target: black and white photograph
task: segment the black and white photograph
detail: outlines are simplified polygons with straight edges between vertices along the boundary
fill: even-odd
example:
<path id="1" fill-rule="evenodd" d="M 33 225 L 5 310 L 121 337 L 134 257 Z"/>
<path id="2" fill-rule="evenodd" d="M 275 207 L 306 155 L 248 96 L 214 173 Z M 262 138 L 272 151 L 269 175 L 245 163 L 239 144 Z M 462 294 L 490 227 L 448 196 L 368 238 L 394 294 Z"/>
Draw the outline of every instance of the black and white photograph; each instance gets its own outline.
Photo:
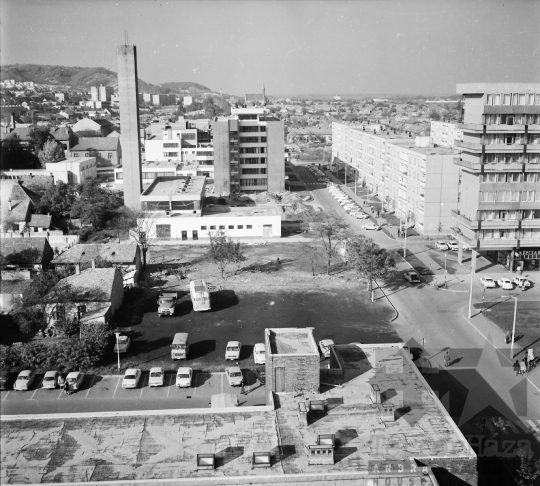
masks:
<path id="1" fill-rule="evenodd" d="M 50 485 L 179 486 L 540 486 L 540 0 L 0 0 L 0 484 Z"/>

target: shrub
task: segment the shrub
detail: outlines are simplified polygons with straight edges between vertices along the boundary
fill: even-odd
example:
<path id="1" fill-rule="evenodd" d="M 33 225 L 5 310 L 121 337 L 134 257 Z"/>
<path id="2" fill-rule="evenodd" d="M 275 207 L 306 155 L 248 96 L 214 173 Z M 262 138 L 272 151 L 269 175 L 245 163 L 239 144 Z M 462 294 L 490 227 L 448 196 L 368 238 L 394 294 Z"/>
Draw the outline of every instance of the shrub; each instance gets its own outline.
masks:
<path id="1" fill-rule="evenodd" d="M 82 227 L 78 232 L 80 239 L 81 242 L 86 242 L 93 232 L 93 228 L 91 227 Z"/>

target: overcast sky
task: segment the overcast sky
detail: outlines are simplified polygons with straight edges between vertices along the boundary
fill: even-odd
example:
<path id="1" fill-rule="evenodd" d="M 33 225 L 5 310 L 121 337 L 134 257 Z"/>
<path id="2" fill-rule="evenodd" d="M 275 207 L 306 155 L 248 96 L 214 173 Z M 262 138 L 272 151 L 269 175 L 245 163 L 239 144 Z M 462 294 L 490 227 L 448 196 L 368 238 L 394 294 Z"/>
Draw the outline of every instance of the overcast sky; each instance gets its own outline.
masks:
<path id="1" fill-rule="evenodd" d="M 1 64 L 27 63 L 108 68 L 116 72 L 115 45 L 124 43 L 124 29 L 129 31 L 129 43 L 137 44 L 139 77 L 147 82 L 192 81 L 232 94 L 258 92 L 264 78 L 267 94 L 380 94 L 455 93 L 455 84 L 462 82 L 540 82 L 540 0 L 455 0 L 257 1 L 243 0 L 239 1 L 79 0 L 0 0 L 2 18 L 1 35 Z"/>

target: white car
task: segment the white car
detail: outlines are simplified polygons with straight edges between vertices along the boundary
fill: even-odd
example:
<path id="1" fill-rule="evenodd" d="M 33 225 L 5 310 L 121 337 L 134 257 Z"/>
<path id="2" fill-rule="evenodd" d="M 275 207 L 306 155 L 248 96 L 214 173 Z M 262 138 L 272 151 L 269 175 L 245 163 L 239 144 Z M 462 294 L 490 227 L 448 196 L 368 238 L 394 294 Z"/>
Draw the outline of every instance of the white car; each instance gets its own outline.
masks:
<path id="1" fill-rule="evenodd" d="M 58 385 L 58 379 L 60 375 L 61 374 L 57 371 L 47 371 L 44 376 L 42 383 L 42 388 L 47 389 L 56 389 Z"/>
<path id="2" fill-rule="evenodd" d="M 19 373 L 17 378 L 12 388 L 17 391 L 27 391 L 35 380 L 35 372 L 32 370 L 24 370 Z"/>
<path id="3" fill-rule="evenodd" d="M 122 388 L 137 388 L 141 375 L 141 369 L 128 369 L 125 373 L 122 383 Z"/>
<path id="4" fill-rule="evenodd" d="M 496 284 L 494 280 L 490 277 L 481 277 L 480 280 L 480 284 L 484 286 L 486 288 L 495 288 L 496 286 Z"/>
<path id="5" fill-rule="evenodd" d="M 333 340 L 329 339 L 324 339 L 326 340 L 321 340 L 319 343 L 319 347 L 321 351 L 322 356 L 325 358 L 329 358 L 330 356 L 330 346 L 334 345 L 335 344 Z"/>
<path id="6" fill-rule="evenodd" d="M 226 361 L 227 360 L 231 360 L 235 361 L 239 360 L 240 356 L 241 344 L 239 341 L 229 341 L 227 344 L 225 356 Z"/>
<path id="7" fill-rule="evenodd" d="M 499 278 L 497 281 L 497 285 L 503 289 L 504 290 L 513 290 L 514 286 L 510 279 L 506 278 Z"/>
<path id="8" fill-rule="evenodd" d="M 365 213 L 360 213 L 356 215 L 356 218 L 361 219 L 367 219 L 370 217 Z"/>
<path id="9" fill-rule="evenodd" d="M 513 280 L 514 283 L 519 287 L 523 289 L 529 288 L 531 287 L 531 283 L 527 278 L 520 276 L 516 276 Z"/>
<path id="10" fill-rule="evenodd" d="M 362 226 L 363 229 L 368 230 L 373 230 L 377 231 L 381 229 L 381 226 L 380 226 L 376 224 L 370 223 L 372 224 L 366 224 Z"/>
<path id="11" fill-rule="evenodd" d="M 447 242 L 443 241 L 437 241 L 435 247 L 439 250 L 445 251 L 443 250 L 449 250 L 449 246 Z"/>
<path id="12" fill-rule="evenodd" d="M 266 361 L 265 346 L 263 343 L 256 343 L 254 347 L 254 360 L 255 364 L 265 364 Z"/>
<path id="13" fill-rule="evenodd" d="M 66 378 L 66 380 L 69 390 L 74 391 L 76 391 L 80 389 L 84 380 L 85 374 L 79 371 L 69 372 Z"/>
<path id="14" fill-rule="evenodd" d="M 191 386 L 193 376 L 193 372 L 192 368 L 188 367 L 180 367 L 177 372 L 176 377 L 176 386 L 182 388 L 182 387 L 186 388 Z"/>
<path id="15" fill-rule="evenodd" d="M 159 386 L 163 386 L 164 384 L 164 377 L 163 368 L 161 367 L 154 367 L 150 369 L 149 378 L 149 387 Z"/>
<path id="16" fill-rule="evenodd" d="M 237 367 L 230 367 L 226 368 L 226 375 L 228 382 L 230 386 L 242 386 L 243 382 L 243 376 L 240 368 L 236 366 Z"/>
<path id="17" fill-rule="evenodd" d="M 458 251 L 459 249 L 458 242 L 454 241 L 450 242 L 447 243 L 447 244 L 450 250 L 454 251 Z M 465 251 L 471 251 L 471 247 L 467 245 L 463 244 L 461 245 L 464 252 Z"/>

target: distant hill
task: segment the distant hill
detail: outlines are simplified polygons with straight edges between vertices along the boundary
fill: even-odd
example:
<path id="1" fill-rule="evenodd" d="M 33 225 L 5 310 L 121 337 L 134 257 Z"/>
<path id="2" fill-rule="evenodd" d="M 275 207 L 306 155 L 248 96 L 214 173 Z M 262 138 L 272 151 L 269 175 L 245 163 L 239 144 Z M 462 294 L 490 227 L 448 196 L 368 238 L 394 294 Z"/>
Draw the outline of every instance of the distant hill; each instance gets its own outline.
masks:
<path id="1" fill-rule="evenodd" d="M 87 88 L 102 84 L 106 86 L 113 86 L 117 85 L 117 73 L 101 67 L 92 68 L 28 64 L 2 65 L 0 72 L 0 79 L 3 81 L 7 79 L 13 79 L 17 81 L 32 81 L 38 84 L 56 84 L 62 86 L 67 85 L 76 88 Z M 165 94 L 180 89 L 196 92 L 203 91 L 211 91 L 210 89 L 197 83 L 185 82 L 177 82 L 165 83 L 161 85 L 155 85 L 147 83 L 139 79 L 139 90 L 156 94 L 160 93 Z"/>

